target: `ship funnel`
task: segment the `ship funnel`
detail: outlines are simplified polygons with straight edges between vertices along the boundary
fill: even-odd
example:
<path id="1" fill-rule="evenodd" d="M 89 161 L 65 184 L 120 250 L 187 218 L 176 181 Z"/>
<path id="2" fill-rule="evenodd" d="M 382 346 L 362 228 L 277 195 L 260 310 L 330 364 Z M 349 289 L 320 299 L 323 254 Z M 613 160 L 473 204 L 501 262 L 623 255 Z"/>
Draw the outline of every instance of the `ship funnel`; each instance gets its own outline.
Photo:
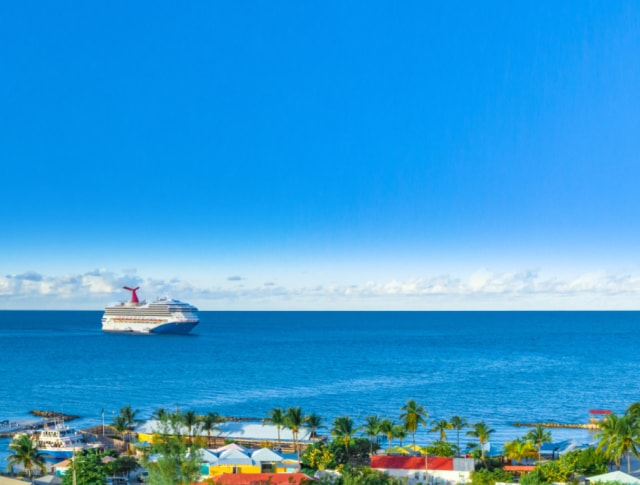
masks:
<path id="1" fill-rule="evenodd" d="M 131 288 L 127 286 L 123 287 L 123 289 L 125 289 L 129 291 L 131 291 L 131 303 L 135 303 L 135 304 L 139 303 L 139 300 L 136 291 L 141 287 Z"/>

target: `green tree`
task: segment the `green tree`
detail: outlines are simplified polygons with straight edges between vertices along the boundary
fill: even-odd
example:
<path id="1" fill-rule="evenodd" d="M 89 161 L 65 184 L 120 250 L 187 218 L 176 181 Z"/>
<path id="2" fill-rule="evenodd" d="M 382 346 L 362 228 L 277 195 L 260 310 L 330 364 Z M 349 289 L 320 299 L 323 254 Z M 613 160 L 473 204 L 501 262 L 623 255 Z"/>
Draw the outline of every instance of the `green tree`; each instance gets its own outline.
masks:
<path id="1" fill-rule="evenodd" d="M 290 407 L 287 411 L 284 422 L 285 427 L 291 430 L 293 437 L 294 443 L 294 447 L 296 454 L 298 458 L 298 463 L 300 460 L 300 455 L 298 447 L 298 437 L 300 428 L 304 423 L 304 416 L 300 407 Z"/>
<path id="2" fill-rule="evenodd" d="M 587 476 L 602 474 L 607 473 L 609 460 L 605 453 L 596 449 L 595 447 L 589 447 L 582 450 L 575 450 L 564 454 L 560 456 L 559 461 L 565 461 L 571 464 L 575 474 Z"/>
<path id="3" fill-rule="evenodd" d="M 44 455 L 40 453 L 28 434 L 21 434 L 10 442 L 9 448 L 12 453 L 6 458 L 8 461 L 7 470 L 17 465 L 22 467 L 30 478 L 32 475 L 32 468 L 38 468 L 43 474 L 45 470 L 45 460 Z"/>
<path id="4" fill-rule="evenodd" d="M 126 418 L 121 415 L 117 415 L 119 416 L 115 416 L 112 425 L 115 430 L 120 434 L 122 441 L 122 449 L 124 450 L 126 446 L 125 435 L 128 433 L 129 429 Z"/>
<path id="5" fill-rule="evenodd" d="M 534 445 L 531 441 L 527 441 L 517 437 L 515 440 L 505 443 L 503 450 L 503 456 L 510 460 L 515 460 L 517 464 L 520 464 L 523 459 L 528 458 L 532 458 L 536 456 L 536 449 Z"/>
<path id="6" fill-rule="evenodd" d="M 328 443 L 329 448 L 335 458 L 335 462 L 338 466 L 342 465 L 346 468 L 350 467 L 365 466 L 369 466 L 370 460 L 370 442 L 368 439 L 355 436 L 348 441 L 348 453 L 345 445 L 345 441 L 341 439 L 334 439 Z"/>
<path id="7" fill-rule="evenodd" d="M 119 456 L 114 460 L 105 465 L 105 469 L 109 475 L 117 476 L 115 475 L 125 476 L 137 469 L 139 465 L 138 461 L 134 457 L 130 456 Z M 107 467 L 108 464 L 111 467 Z"/>
<path id="8" fill-rule="evenodd" d="M 409 399 L 405 405 L 401 409 L 402 412 L 399 418 L 403 421 L 405 429 L 412 434 L 412 442 L 415 447 L 415 433 L 420 425 L 425 425 L 426 423 L 425 419 L 428 417 L 428 414 L 423 406 L 417 404 L 416 400 Z"/>
<path id="9" fill-rule="evenodd" d="M 430 455 L 434 455 L 442 457 L 453 457 L 456 455 L 457 451 L 456 445 L 446 441 L 438 440 L 432 443 L 424 448 L 426 454 Z"/>
<path id="10" fill-rule="evenodd" d="M 62 485 L 74 485 L 74 470 L 75 472 L 75 485 L 106 485 L 107 481 L 107 476 L 105 466 L 101 460 L 101 454 L 94 452 L 90 452 L 85 454 L 76 454 L 72 462 L 71 466 L 62 477 Z"/>
<path id="11" fill-rule="evenodd" d="M 429 431 L 439 432 L 439 441 L 447 441 L 446 431 L 453 428 L 452 424 L 445 419 L 439 420 L 432 420 L 432 427 Z"/>
<path id="12" fill-rule="evenodd" d="M 159 421 L 163 420 L 166 416 L 167 414 L 166 410 L 162 407 L 161 407 L 157 409 L 152 413 L 151 418 Z"/>
<path id="13" fill-rule="evenodd" d="M 207 434 L 207 442 L 208 446 L 211 446 L 211 431 L 219 431 L 218 425 L 224 421 L 222 417 L 217 413 L 213 412 L 209 412 L 201 418 L 201 422 L 202 428 Z M 217 439 L 216 444 L 217 446 Z"/>
<path id="14" fill-rule="evenodd" d="M 493 470 L 482 468 L 482 469 L 475 471 L 471 473 L 471 485 L 495 485 L 496 482 L 500 482 L 513 483 L 513 476 L 499 467 Z"/>
<path id="15" fill-rule="evenodd" d="M 135 423 L 136 418 L 139 412 L 137 409 L 133 410 L 129 404 L 120 409 L 120 415 L 125 421 L 128 429 L 132 429 Z"/>
<path id="16" fill-rule="evenodd" d="M 538 455 L 538 460 L 542 459 L 541 458 L 541 447 L 543 443 L 552 442 L 551 432 L 545 430 L 542 425 L 538 425 L 533 429 L 531 430 L 524 436 L 525 440 L 529 440 L 536 446 Z"/>
<path id="17" fill-rule="evenodd" d="M 336 463 L 334 454 L 326 444 L 322 442 L 316 442 L 307 447 L 303 453 L 301 459 L 303 466 L 314 471 L 317 470 L 326 470 L 324 469 L 335 467 Z"/>
<path id="18" fill-rule="evenodd" d="M 274 408 L 269 411 L 267 418 L 265 418 L 263 422 L 266 424 L 270 424 L 276 426 L 277 431 L 278 443 L 278 447 L 281 448 L 281 442 L 280 431 L 283 426 L 285 426 L 286 421 L 285 418 L 285 414 L 282 408 Z"/>
<path id="19" fill-rule="evenodd" d="M 452 426 L 456 431 L 457 435 L 457 439 L 456 444 L 457 444 L 458 454 L 460 451 L 460 431 L 468 425 L 467 420 L 463 417 L 462 417 L 456 415 L 451 418 L 450 422 Z"/>
<path id="20" fill-rule="evenodd" d="M 392 478 L 385 474 L 365 466 L 361 466 L 353 468 L 348 467 L 343 470 L 340 482 L 343 485 L 402 485 L 406 483 L 404 479 L 396 478 Z"/>
<path id="21" fill-rule="evenodd" d="M 479 444 L 481 455 L 481 459 L 485 462 L 485 444 L 489 441 L 490 435 L 494 432 L 483 420 L 474 424 L 471 429 L 466 434 L 469 436 L 475 437 L 479 442 Z"/>
<path id="22" fill-rule="evenodd" d="M 340 441 L 345 448 L 348 462 L 349 458 L 349 444 L 358 428 L 354 424 L 353 420 L 347 415 L 334 418 L 333 428 L 331 430 L 331 435 Z"/>
<path id="23" fill-rule="evenodd" d="M 380 417 L 376 416 L 367 416 L 364 423 L 363 427 L 363 431 L 371 442 L 371 447 L 370 449 L 372 455 L 373 451 L 374 439 L 377 445 L 377 438 L 380 433 L 380 427 L 381 421 Z"/>
<path id="24" fill-rule="evenodd" d="M 306 416 L 304 421 L 306 425 L 310 428 L 310 437 L 313 438 L 317 437 L 316 430 L 323 428 L 322 421 L 322 417 L 317 414 L 313 413 Z"/>
<path id="25" fill-rule="evenodd" d="M 387 440 L 387 450 L 391 445 L 393 437 L 393 430 L 394 424 L 392 420 L 385 418 L 380 423 L 380 432 L 386 436 Z"/>
<path id="26" fill-rule="evenodd" d="M 399 440 L 400 447 L 401 445 L 402 447 L 403 442 L 406 437 L 408 433 L 408 432 L 404 425 L 402 424 L 397 424 L 393 426 L 392 431 L 392 437 Z"/>
<path id="27" fill-rule="evenodd" d="M 175 412 L 169 412 L 166 414 L 166 418 L 163 422 L 166 428 L 167 427 L 171 430 L 172 434 L 178 437 L 181 437 L 183 433 L 183 414 L 178 407 Z"/>
<path id="28" fill-rule="evenodd" d="M 196 432 L 200 421 L 200 420 L 196 412 L 192 410 L 187 410 L 182 416 L 183 423 L 187 429 L 189 439 L 189 443 L 193 443 L 194 427 Z"/>
<path id="29" fill-rule="evenodd" d="M 148 481 L 149 485 L 165 485 L 188 484 L 195 482 L 200 476 L 200 465 L 198 455 L 199 447 L 196 441 L 187 447 L 182 438 L 179 431 L 181 424 L 177 422 L 177 416 L 182 416 L 179 412 L 171 413 L 164 418 L 159 438 L 152 448 L 153 452 L 159 455 L 158 461 L 150 462 L 147 456 L 143 460 L 143 464 L 149 473 Z"/>
<path id="30" fill-rule="evenodd" d="M 640 402 L 635 402 L 630 405 L 627 409 L 625 413 L 627 416 L 631 416 L 635 419 L 640 417 Z"/>
<path id="31" fill-rule="evenodd" d="M 599 440 L 597 450 L 603 450 L 608 457 L 614 461 L 618 470 L 620 470 L 621 460 L 624 455 L 627 461 L 627 471 L 630 475 L 630 455 L 639 456 L 640 452 L 640 423 L 631 415 L 626 414 L 622 416 L 611 414 L 606 416 L 600 425 L 600 431 L 595 435 Z"/>

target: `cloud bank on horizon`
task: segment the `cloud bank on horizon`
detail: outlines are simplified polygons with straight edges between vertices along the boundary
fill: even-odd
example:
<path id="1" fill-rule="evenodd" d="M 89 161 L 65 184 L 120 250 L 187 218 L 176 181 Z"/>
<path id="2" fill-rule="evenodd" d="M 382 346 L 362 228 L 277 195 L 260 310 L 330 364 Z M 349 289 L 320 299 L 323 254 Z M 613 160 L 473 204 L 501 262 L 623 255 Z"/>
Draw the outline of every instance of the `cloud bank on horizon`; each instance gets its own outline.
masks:
<path id="1" fill-rule="evenodd" d="M 639 308 L 640 208 L 640 135 L 640 1 L 541 2 L 537 1 L 435 2 L 303 2 L 287 0 L 239 5 L 233 2 L 71 2 L 72 6 L 35 0 L 0 3 L 1 110 L 0 146 L 0 308 L 98 308 L 121 298 L 120 286 L 139 284 L 148 300 L 167 293 L 207 309 L 586 309 Z"/>
<path id="2" fill-rule="evenodd" d="M 96 270 L 80 274 L 59 277 L 31 272 L 0 277 L 0 308 L 9 309 L 99 309 L 110 303 L 126 300 L 129 296 L 121 287 L 128 285 L 141 286 L 139 293 L 149 301 L 158 296 L 170 296 L 196 304 L 202 310 L 365 310 L 369 309 L 410 310 L 503 310 L 526 309 L 532 310 L 597 309 L 627 310 L 637 308 L 637 300 L 640 293 L 640 275 L 616 275 L 603 272 L 579 275 L 570 279 L 546 278 L 534 271 L 523 271 L 515 273 L 496 273 L 483 269 L 463 278 L 446 275 L 440 275 L 406 281 L 394 280 L 382 282 L 368 281 L 349 284 L 312 284 L 302 287 L 289 287 L 271 282 L 253 283 L 246 278 L 236 276 L 227 278 L 228 282 L 243 283 L 209 287 L 196 286 L 178 279 L 165 280 L 142 277 L 133 272 L 117 273 L 105 270 Z"/>

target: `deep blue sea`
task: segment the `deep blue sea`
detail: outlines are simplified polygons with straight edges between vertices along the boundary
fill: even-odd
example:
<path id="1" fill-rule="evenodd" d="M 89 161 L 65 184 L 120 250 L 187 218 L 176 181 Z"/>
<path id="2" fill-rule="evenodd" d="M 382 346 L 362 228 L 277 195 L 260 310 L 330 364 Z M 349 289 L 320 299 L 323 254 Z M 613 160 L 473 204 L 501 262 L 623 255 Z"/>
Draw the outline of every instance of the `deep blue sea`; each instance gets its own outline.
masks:
<path id="1" fill-rule="evenodd" d="M 429 421 L 459 415 L 471 422 L 486 420 L 496 431 L 491 441 L 498 443 L 523 435 L 528 429 L 512 427 L 513 422 L 587 422 L 589 408 L 607 408 L 621 414 L 631 402 L 640 401 L 640 312 L 201 312 L 201 322 L 189 336 L 119 335 L 100 331 L 100 311 L 0 311 L 0 419 L 28 419 L 30 409 L 50 409 L 83 416 L 76 424 L 81 427 L 100 423 L 102 408 L 108 423 L 122 406 L 130 405 L 146 417 L 159 407 L 262 418 L 274 407 L 301 406 L 304 413 L 319 413 L 329 425 L 335 416 L 348 414 L 357 420 L 373 414 L 398 420 L 401 406 L 410 398 L 425 406 L 430 416 Z M 591 437 L 586 430 L 551 430 L 555 441 L 572 437 L 588 442 Z M 420 432 L 416 441 L 435 440 L 435 433 Z M 0 453 L 6 450 L 7 440 L 1 440 Z"/>

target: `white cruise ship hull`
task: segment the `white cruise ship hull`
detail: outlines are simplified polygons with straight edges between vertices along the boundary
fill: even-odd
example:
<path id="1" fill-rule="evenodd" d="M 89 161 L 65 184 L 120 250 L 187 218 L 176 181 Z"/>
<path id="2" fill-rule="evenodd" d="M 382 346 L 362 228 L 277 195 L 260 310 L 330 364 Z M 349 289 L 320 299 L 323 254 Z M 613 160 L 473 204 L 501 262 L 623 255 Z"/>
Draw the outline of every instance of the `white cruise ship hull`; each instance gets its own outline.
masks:
<path id="1" fill-rule="evenodd" d="M 198 321 L 184 322 L 147 323 L 143 323 L 133 322 L 129 323 L 125 322 L 103 322 L 102 330 L 106 332 L 129 333 L 152 334 L 188 334 L 198 323 Z"/>

